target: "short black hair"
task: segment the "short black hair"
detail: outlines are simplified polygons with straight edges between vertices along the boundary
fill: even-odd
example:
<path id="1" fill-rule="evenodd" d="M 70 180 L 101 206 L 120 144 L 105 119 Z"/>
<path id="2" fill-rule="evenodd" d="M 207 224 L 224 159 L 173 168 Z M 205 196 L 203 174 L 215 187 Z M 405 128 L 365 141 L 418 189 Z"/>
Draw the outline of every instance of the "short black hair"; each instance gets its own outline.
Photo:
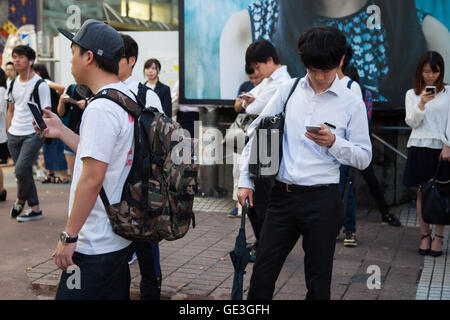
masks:
<path id="1" fill-rule="evenodd" d="M 22 55 L 27 57 L 29 61 L 30 60 L 35 60 L 36 58 L 36 54 L 34 50 L 31 47 L 23 45 L 19 45 L 15 47 L 12 52 L 12 55 L 16 54 L 17 55 Z"/>
<path id="2" fill-rule="evenodd" d="M 352 80 L 359 83 L 360 80 L 358 71 L 355 67 L 351 65 L 347 65 L 343 70 L 344 75 L 349 77 Z"/>
<path id="3" fill-rule="evenodd" d="M 267 40 L 261 39 L 251 44 L 247 49 L 245 59 L 247 65 L 250 65 L 254 63 L 266 63 L 270 56 L 275 64 L 280 64 L 280 59 L 274 46 Z"/>
<path id="4" fill-rule="evenodd" d="M 124 50 L 123 46 L 121 49 L 116 52 L 113 59 L 108 59 L 106 58 L 93 53 L 94 60 L 99 68 L 104 71 L 108 73 L 112 73 L 113 74 L 118 75 L 119 67 L 119 62 L 122 57 Z M 80 49 L 79 51 L 79 55 L 81 56 L 85 53 L 92 50 L 87 49 L 77 45 Z M 74 43 L 71 44 L 74 45 Z"/>
<path id="5" fill-rule="evenodd" d="M 331 70 L 339 67 L 342 57 L 346 54 L 347 46 L 347 41 L 343 33 L 336 28 L 323 26 L 310 28 L 301 35 L 298 42 L 298 48 L 300 57 L 305 68 L 313 68 L 321 70 Z"/>
<path id="6" fill-rule="evenodd" d="M 138 55 L 138 45 L 134 39 L 130 36 L 125 34 L 120 33 L 124 43 L 124 51 L 123 56 L 125 56 L 128 62 L 131 57 L 135 57 L 137 61 Z M 134 64 L 133 67 L 134 69 Z"/>
<path id="7" fill-rule="evenodd" d="M 11 61 L 10 61 L 6 63 L 6 66 L 11 65 L 14 67 L 14 63 Z"/>
<path id="8" fill-rule="evenodd" d="M 158 59 L 153 58 L 148 60 L 147 60 L 144 65 L 144 70 L 149 68 L 154 64 L 158 70 L 161 70 L 161 64 Z"/>
<path id="9" fill-rule="evenodd" d="M 250 75 L 254 73 L 255 72 L 253 68 L 246 64 L 245 66 L 245 70 L 246 74 Z"/>
<path id="10" fill-rule="evenodd" d="M 51 79 L 46 66 L 43 64 L 35 64 L 33 67 L 34 71 L 38 73 L 39 74 L 41 78 L 49 80 L 51 80 Z"/>
<path id="11" fill-rule="evenodd" d="M 348 67 L 353 56 L 353 50 L 350 44 L 347 44 L 345 50 L 345 57 L 343 63 L 342 69 L 344 69 Z"/>

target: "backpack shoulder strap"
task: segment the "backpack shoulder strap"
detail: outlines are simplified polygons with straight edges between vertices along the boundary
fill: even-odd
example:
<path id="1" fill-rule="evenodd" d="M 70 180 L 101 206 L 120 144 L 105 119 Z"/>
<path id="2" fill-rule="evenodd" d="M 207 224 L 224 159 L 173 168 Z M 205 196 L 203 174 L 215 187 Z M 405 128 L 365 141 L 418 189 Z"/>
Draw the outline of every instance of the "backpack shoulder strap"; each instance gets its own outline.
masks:
<path id="1" fill-rule="evenodd" d="M 293 87 L 292 87 L 290 92 L 287 98 L 283 108 L 283 113 L 287 112 L 286 111 L 286 107 L 289 100 L 292 95 L 297 87 L 298 84 L 300 80 L 300 78 L 297 78 L 294 83 Z"/>
<path id="2" fill-rule="evenodd" d="M 139 118 L 144 108 L 140 103 L 141 102 L 136 102 L 125 94 L 118 90 L 110 88 L 99 91 L 91 100 L 91 102 L 95 100 L 100 98 L 104 98 L 112 101 L 119 105 L 123 109 L 135 119 Z"/>
<path id="3" fill-rule="evenodd" d="M 13 87 L 16 80 L 16 78 L 15 78 L 11 81 L 8 91 L 8 96 L 12 93 Z"/>
<path id="4" fill-rule="evenodd" d="M 354 81 L 350 79 L 347 84 L 347 88 L 350 89 L 351 89 L 351 87 Z"/>
<path id="5" fill-rule="evenodd" d="M 140 102 L 144 107 L 145 108 L 147 100 L 147 91 L 151 89 L 145 85 L 144 85 L 140 83 L 138 85 L 138 90 L 137 97 Z"/>
<path id="6" fill-rule="evenodd" d="M 45 80 L 41 78 L 36 82 L 36 83 L 31 94 L 30 99 L 31 100 L 32 100 L 38 105 L 39 105 L 41 113 L 42 113 L 42 107 L 40 103 L 39 91 L 39 87 Z"/>
<path id="7" fill-rule="evenodd" d="M 134 124 L 134 140 L 138 139 L 139 132 L 138 123 L 138 119 L 142 113 L 143 108 L 140 104 L 136 102 L 125 94 L 118 90 L 110 88 L 99 91 L 90 101 L 91 102 L 95 100 L 100 98 L 104 98 L 112 101 L 119 105 L 123 109 L 130 115 L 135 119 Z M 105 207 L 105 209 L 110 206 L 110 203 L 107 196 L 103 186 L 102 187 L 99 193 L 101 199 Z M 136 154 L 140 152 L 138 145 L 135 145 L 135 157 L 136 159 Z"/>

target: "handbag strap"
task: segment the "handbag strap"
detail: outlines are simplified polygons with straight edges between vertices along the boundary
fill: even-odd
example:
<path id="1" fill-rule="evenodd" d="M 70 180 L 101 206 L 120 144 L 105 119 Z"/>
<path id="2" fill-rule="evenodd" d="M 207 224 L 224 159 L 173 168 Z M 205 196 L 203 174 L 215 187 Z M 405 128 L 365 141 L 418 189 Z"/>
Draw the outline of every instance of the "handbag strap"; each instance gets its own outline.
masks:
<path id="1" fill-rule="evenodd" d="M 435 173 L 432 179 L 431 180 L 435 181 L 438 175 L 441 165 L 442 161 L 440 160 L 439 160 L 437 168 Z"/>
<path id="2" fill-rule="evenodd" d="M 300 80 L 300 78 L 296 78 L 296 79 L 292 88 L 291 89 L 291 90 L 285 102 L 283 109 L 283 114 L 285 114 L 286 110 L 287 104 L 290 98 L 294 92 Z"/>

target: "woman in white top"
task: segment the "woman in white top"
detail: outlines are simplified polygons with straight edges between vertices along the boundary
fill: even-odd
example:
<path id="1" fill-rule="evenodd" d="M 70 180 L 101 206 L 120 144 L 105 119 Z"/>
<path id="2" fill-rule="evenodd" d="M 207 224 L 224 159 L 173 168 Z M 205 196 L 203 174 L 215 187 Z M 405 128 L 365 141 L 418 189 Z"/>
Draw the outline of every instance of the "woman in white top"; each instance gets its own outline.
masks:
<path id="1" fill-rule="evenodd" d="M 6 153 L 7 148 L 6 144 L 7 140 L 6 127 L 6 116 L 7 108 L 6 93 L 7 95 L 6 86 L 6 75 L 4 71 L 0 67 L 0 141 L 1 151 L 2 155 L 0 155 L 1 158 L 5 157 L 8 158 L 7 151 Z M 0 201 L 5 201 L 7 193 L 5 189 L 3 183 L 3 172 L 0 166 Z"/>
<path id="2" fill-rule="evenodd" d="M 417 194 L 417 211 L 422 235 L 419 254 L 424 255 L 438 256 L 442 255 L 444 225 L 436 225 L 435 232 L 435 238 L 431 241 L 429 224 L 425 223 L 422 218 L 422 194 L 420 186 L 434 176 L 440 159 L 444 161 L 449 161 L 450 147 L 450 124 L 448 120 L 450 104 L 449 88 L 443 81 L 445 71 L 443 58 L 438 52 L 430 51 L 423 55 L 418 64 L 415 77 L 414 88 L 408 91 L 406 95 L 406 123 L 413 129 L 408 142 L 408 159 L 405 167 L 404 184 L 409 187 L 418 187 Z M 439 180 L 450 180 L 450 166 L 447 162 L 443 162 L 440 168 Z M 426 91 L 426 86 L 435 86 L 435 93 Z"/>

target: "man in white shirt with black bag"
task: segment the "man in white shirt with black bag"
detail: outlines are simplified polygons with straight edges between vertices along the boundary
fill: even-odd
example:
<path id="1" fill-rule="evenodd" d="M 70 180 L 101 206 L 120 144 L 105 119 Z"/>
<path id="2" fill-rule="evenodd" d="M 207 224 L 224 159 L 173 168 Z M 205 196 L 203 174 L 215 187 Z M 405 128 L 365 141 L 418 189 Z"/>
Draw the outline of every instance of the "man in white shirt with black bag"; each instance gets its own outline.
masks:
<path id="1" fill-rule="evenodd" d="M 316 27 L 308 30 L 300 37 L 298 45 L 300 57 L 307 71 L 307 75 L 299 81 L 287 104 L 284 127 L 282 157 L 270 198 L 259 245 L 259 249 L 253 271 L 248 297 L 249 300 L 265 300 L 272 299 L 276 281 L 286 259 L 301 235 L 305 258 L 305 277 L 308 292 L 306 298 L 313 300 L 330 300 L 330 291 L 333 260 L 337 233 L 342 222 L 341 202 L 338 189 L 339 175 L 339 168 L 341 164 L 352 166 L 362 170 L 369 165 L 372 155 L 367 119 L 363 102 L 355 97 L 346 87 L 341 84 L 336 74 L 341 61 L 344 57 L 346 41 L 345 37 L 339 30 L 328 27 Z M 283 109 L 284 104 L 296 81 L 290 79 L 280 87 L 259 116 L 250 127 L 250 140 L 243 152 L 238 197 L 241 204 L 245 204 L 246 198 L 253 205 L 253 183 L 249 175 L 250 151 L 255 140 L 252 133 L 258 126 L 262 118 L 279 114 Z M 319 130 L 314 132 L 306 132 L 306 126 L 320 126 Z"/>

